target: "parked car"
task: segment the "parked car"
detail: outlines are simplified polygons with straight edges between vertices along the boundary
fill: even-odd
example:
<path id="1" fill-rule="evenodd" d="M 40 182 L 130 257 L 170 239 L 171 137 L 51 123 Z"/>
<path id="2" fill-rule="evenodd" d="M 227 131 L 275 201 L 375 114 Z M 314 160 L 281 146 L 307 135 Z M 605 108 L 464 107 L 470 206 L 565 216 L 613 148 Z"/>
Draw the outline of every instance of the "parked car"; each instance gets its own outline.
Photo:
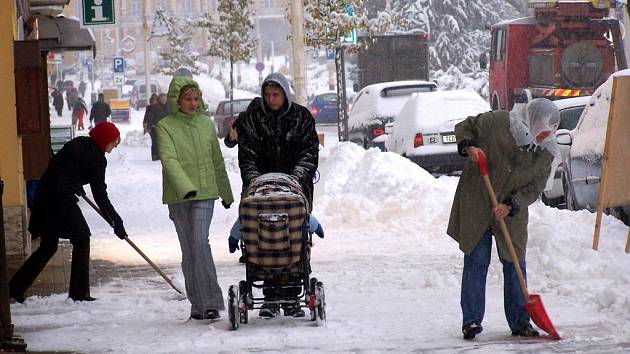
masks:
<path id="1" fill-rule="evenodd" d="M 131 103 L 135 110 L 139 110 L 146 107 L 148 103 L 148 98 L 151 94 L 155 93 L 159 95 L 162 91 L 158 82 L 154 80 L 151 80 L 150 87 L 150 92 L 147 97 L 146 80 L 136 80 L 133 85 L 131 92 Z"/>
<path id="2" fill-rule="evenodd" d="M 325 93 L 316 94 L 311 101 L 308 106 L 311 113 L 315 119 L 317 124 L 323 123 L 324 124 L 337 124 L 337 94 L 334 92 L 327 92 Z"/>
<path id="3" fill-rule="evenodd" d="M 568 132 L 574 131 L 583 112 L 591 97 L 590 96 L 577 97 L 569 98 L 553 101 L 560 113 L 560 123 L 556 134 L 556 138 L 560 134 L 565 134 Z M 541 197 L 543 202 L 547 205 L 561 208 L 565 208 L 565 201 L 562 180 L 564 172 L 564 165 L 562 162 L 553 173 L 554 177 L 552 189 L 543 192 Z M 569 146 L 559 144 L 559 148 L 563 162 L 569 151 Z"/>
<path id="4" fill-rule="evenodd" d="M 431 173 L 450 173 L 462 170 L 466 158 L 458 155 L 454 126 L 467 117 L 490 111 L 490 105 L 475 92 L 470 90 L 452 90 L 415 94 L 406 101 L 395 121 L 386 125 L 387 137 L 385 144 L 387 150 L 404 156 Z"/>
<path id="5" fill-rule="evenodd" d="M 597 206 L 597 201 L 602 164 L 602 157 L 604 149 L 613 78 L 614 76 L 630 76 L 630 68 L 613 74 L 606 82 L 596 89 L 588 103 L 574 131 L 560 131 L 557 136 L 559 145 L 570 146 L 568 154 L 564 161 L 564 171 L 563 186 L 567 209 L 572 210 L 587 209 L 594 212 Z M 622 220 L 625 224 L 630 225 L 630 206 L 614 207 L 607 211 Z"/>
<path id="6" fill-rule="evenodd" d="M 396 81 L 375 84 L 364 87 L 358 94 L 350 111 L 348 119 L 349 140 L 365 148 L 374 147 L 378 147 L 385 151 L 384 143 L 386 138 L 385 131 L 385 124 L 393 121 L 400 111 L 404 103 L 415 93 L 419 93 L 437 91 L 437 86 L 435 82 L 421 81 Z"/>
<path id="7" fill-rule="evenodd" d="M 232 114 L 230 114 L 230 99 L 226 100 L 220 101 L 216 109 L 213 119 L 217 130 L 217 134 L 219 138 L 225 138 L 232 124 L 238 115 L 240 113 L 245 111 L 252 100 L 252 98 L 246 98 L 242 99 L 234 99 L 232 102 Z"/>

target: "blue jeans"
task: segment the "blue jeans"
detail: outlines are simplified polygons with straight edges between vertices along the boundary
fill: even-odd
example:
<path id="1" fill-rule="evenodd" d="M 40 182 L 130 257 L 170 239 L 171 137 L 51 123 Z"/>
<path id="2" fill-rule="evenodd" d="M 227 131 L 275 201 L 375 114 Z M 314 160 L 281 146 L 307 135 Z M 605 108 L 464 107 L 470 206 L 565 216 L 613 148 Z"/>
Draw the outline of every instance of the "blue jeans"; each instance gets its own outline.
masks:
<path id="1" fill-rule="evenodd" d="M 461 293 L 461 305 L 463 316 L 463 325 L 474 323 L 481 324 L 483 320 L 485 309 L 486 278 L 491 258 L 492 236 L 492 231 L 488 230 L 470 254 L 464 256 L 464 264 Z M 504 282 L 504 308 L 507 321 L 511 330 L 521 329 L 530 323 L 530 319 L 524 308 L 524 298 L 516 274 L 514 264 L 503 259 L 503 255 L 499 254 L 503 266 Z M 526 264 L 523 260 L 519 265 L 526 280 Z"/>

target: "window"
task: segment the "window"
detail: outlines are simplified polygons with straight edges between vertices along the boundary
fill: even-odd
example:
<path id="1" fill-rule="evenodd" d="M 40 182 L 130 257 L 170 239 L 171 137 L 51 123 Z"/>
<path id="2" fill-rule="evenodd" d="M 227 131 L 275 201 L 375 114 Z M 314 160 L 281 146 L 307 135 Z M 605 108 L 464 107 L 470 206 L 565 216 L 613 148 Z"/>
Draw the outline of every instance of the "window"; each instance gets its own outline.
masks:
<path id="1" fill-rule="evenodd" d="M 266 8 L 273 8 L 274 6 L 274 1 L 272 0 L 264 0 L 264 5 L 262 5 Z"/>
<path id="2" fill-rule="evenodd" d="M 499 61 L 503 60 L 505 51 L 506 33 L 505 29 L 497 29 L 492 32 L 491 53 L 491 61 Z"/>
<path id="3" fill-rule="evenodd" d="M 157 0 L 156 4 L 156 8 L 160 7 L 165 10 L 167 10 L 166 0 Z"/>
<path id="4" fill-rule="evenodd" d="M 130 15 L 135 16 L 140 16 L 142 13 L 142 4 L 140 0 L 131 0 L 131 2 Z"/>
<path id="5" fill-rule="evenodd" d="M 180 4 L 180 9 L 179 7 L 180 12 L 185 13 L 191 13 L 192 11 L 192 5 L 191 0 L 182 0 L 178 3 Z"/>
<path id="6" fill-rule="evenodd" d="M 572 130 L 576 127 L 580 117 L 585 107 L 581 106 L 579 107 L 574 107 L 566 109 L 560 111 L 560 123 L 558 129 L 565 129 Z"/>

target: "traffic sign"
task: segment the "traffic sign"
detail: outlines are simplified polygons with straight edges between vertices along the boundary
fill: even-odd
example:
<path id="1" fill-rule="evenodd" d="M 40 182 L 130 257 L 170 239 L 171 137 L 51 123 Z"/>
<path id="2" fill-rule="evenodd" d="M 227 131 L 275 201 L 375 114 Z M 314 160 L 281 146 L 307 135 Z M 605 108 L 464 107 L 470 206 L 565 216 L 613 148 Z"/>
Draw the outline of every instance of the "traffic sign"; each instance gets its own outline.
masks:
<path id="1" fill-rule="evenodd" d="M 345 36 L 341 37 L 341 41 L 344 42 L 354 44 L 358 43 L 357 42 L 357 36 L 356 31 L 354 28 L 352 31 Z"/>
<path id="2" fill-rule="evenodd" d="M 115 11 L 114 0 L 82 0 L 83 16 L 83 25 L 92 25 L 115 24 Z"/>
<path id="3" fill-rule="evenodd" d="M 264 70 L 265 66 L 263 62 L 257 62 L 255 66 L 255 67 L 258 72 L 262 72 Z"/>
<path id="4" fill-rule="evenodd" d="M 326 48 L 326 59 L 329 60 L 334 60 L 335 58 L 335 49 L 333 48 Z"/>
<path id="5" fill-rule="evenodd" d="M 117 86 L 121 86 L 123 85 L 125 81 L 125 77 L 124 74 L 123 74 L 117 73 L 119 74 L 114 74 L 112 78 L 113 84 L 113 85 Z"/>
<path id="6" fill-rule="evenodd" d="M 116 73 L 124 73 L 125 69 L 125 63 L 124 58 L 120 57 L 114 57 L 113 60 L 113 72 Z"/>

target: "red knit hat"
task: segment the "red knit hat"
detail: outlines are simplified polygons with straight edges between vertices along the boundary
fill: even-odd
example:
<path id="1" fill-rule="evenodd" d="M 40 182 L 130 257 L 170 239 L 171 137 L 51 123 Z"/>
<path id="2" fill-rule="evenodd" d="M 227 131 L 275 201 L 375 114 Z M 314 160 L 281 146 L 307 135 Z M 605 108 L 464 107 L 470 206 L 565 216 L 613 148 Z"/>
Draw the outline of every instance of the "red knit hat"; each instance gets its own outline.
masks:
<path id="1" fill-rule="evenodd" d="M 94 128 L 90 130 L 89 134 L 92 139 L 96 142 L 104 153 L 107 145 L 111 143 L 120 137 L 120 133 L 117 127 L 113 123 L 107 122 L 103 122 L 96 124 Z"/>

